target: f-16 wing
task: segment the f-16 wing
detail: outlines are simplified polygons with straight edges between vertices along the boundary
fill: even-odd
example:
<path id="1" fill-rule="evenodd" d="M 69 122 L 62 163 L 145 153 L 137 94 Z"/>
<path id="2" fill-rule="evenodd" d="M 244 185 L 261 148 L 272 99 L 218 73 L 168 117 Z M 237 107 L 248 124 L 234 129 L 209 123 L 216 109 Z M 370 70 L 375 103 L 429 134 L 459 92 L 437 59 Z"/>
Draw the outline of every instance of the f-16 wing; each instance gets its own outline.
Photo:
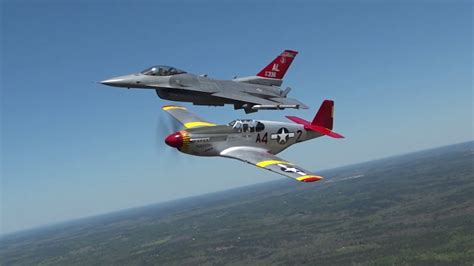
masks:
<path id="1" fill-rule="evenodd" d="M 218 92 L 212 94 L 213 96 L 228 99 L 239 101 L 247 103 L 258 104 L 275 104 L 275 102 L 267 100 L 263 98 L 258 97 L 244 93 L 235 92 L 229 93 L 231 92 Z"/>
<path id="2" fill-rule="evenodd" d="M 243 92 L 234 92 L 230 93 L 224 92 L 219 92 L 212 94 L 213 96 L 238 101 L 244 103 L 249 103 L 254 106 L 249 106 L 252 110 L 265 109 L 283 109 L 287 108 L 304 109 L 309 109 L 306 105 L 299 101 L 295 99 L 282 97 L 275 97 L 267 99 L 259 97 Z"/>
<path id="3" fill-rule="evenodd" d="M 182 124 L 186 128 L 191 128 L 207 126 L 213 126 L 217 125 L 206 121 L 194 114 L 188 111 L 185 107 L 167 105 L 169 106 L 164 106 L 161 108 Z"/>
<path id="4" fill-rule="evenodd" d="M 308 106 L 307 106 L 301 102 L 297 100 L 292 98 L 281 97 L 279 98 L 271 98 L 271 100 L 277 102 L 282 105 L 296 105 L 301 109 L 308 109 Z"/>
<path id="5" fill-rule="evenodd" d="M 221 156 L 236 159 L 268 170 L 302 182 L 312 182 L 317 181 L 323 178 L 323 177 L 314 174 L 302 168 L 297 166 L 290 162 L 283 160 L 276 156 L 267 152 L 266 150 L 259 148 L 242 146 L 240 147 L 235 147 L 229 148 L 221 152 Z"/>

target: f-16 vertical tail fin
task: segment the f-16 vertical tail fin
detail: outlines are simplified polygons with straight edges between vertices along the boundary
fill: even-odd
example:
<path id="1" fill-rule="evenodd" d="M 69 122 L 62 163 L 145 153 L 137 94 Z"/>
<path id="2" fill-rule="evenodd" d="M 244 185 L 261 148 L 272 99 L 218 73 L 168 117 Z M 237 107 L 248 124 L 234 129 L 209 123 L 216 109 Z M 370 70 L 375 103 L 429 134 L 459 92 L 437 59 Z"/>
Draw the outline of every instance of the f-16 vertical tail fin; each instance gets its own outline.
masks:
<path id="1" fill-rule="evenodd" d="M 289 50 L 285 50 L 255 76 L 243 77 L 238 78 L 234 78 L 233 81 L 237 82 L 255 84 L 270 86 L 281 86 L 284 76 L 291 64 L 294 58 L 298 53 L 297 51 Z"/>
<path id="2" fill-rule="evenodd" d="M 287 116 L 287 118 L 296 123 L 304 125 L 304 129 L 312 131 L 335 138 L 344 138 L 343 136 L 337 133 L 332 131 L 333 125 L 334 101 L 330 100 L 324 100 L 319 109 L 312 122 L 307 121 L 298 117 L 292 116 Z"/>
<path id="3" fill-rule="evenodd" d="M 279 79 L 283 79 L 284 76 L 291 64 L 294 58 L 298 53 L 297 51 L 289 50 L 285 50 L 278 56 L 269 64 L 257 74 L 257 76 L 267 78 Z"/>

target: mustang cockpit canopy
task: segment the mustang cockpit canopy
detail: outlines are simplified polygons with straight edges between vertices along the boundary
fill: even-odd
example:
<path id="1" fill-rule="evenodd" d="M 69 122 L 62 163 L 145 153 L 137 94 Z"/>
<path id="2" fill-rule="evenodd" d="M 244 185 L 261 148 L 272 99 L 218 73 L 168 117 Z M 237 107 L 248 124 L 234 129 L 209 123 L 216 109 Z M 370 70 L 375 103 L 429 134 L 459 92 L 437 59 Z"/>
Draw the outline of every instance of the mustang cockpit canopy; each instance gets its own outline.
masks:
<path id="1" fill-rule="evenodd" d="M 264 124 L 258 121 L 250 119 L 243 119 L 241 120 L 235 120 L 229 123 L 228 126 L 231 126 L 235 131 L 242 132 L 258 132 L 263 131 L 265 127 Z"/>
<path id="2" fill-rule="evenodd" d="M 170 76 L 178 74 L 182 74 L 187 73 L 184 71 L 173 67 L 161 65 L 155 65 L 157 66 L 153 66 L 141 72 L 142 74 L 152 76 Z"/>

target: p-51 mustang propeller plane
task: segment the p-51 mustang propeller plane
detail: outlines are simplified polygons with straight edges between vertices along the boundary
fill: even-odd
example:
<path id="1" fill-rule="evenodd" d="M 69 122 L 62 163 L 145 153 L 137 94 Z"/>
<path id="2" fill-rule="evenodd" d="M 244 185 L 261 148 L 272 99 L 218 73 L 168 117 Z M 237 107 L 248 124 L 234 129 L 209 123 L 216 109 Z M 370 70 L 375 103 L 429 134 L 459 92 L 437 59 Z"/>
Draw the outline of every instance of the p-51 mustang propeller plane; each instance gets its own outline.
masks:
<path id="1" fill-rule="evenodd" d="M 226 104 L 233 104 L 235 109 L 244 109 L 246 113 L 255 112 L 262 109 L 284 109 L 286 108 L 305 109 L 309 108 L 306 105 L 295 99 L 287 98 L 290 88 L 283 90 L 280 87 L 283 81 L 284 76 L 298 52 L 290 50 L 285 50 L 268 65 L 255 76 L 236 78 L 232 80 L 217 80 L 209 78 L 205 75 L 195 75 L 173 67 L 159 65 L 151 67 L 139 73 L 116 77 L 99 82 L 105 85 L 118 87 L 133 88 L 154 89 L 160 98 L 174 101 L 187 102 L 191 102 L 195 105 L 222 106 Z"/>
<path id="2" fill-rule="evenodd" d="M 303 182 L 314 182 L 323 178 L 274 155 L 294 144 L 326 135 L 335 138 L 344 138 L 340 134 L 333 132 L 333 114 L 334 102 L 330 100 L 324 100 L 312 122 L 293 116 L 286 117 L 296 123 L 286 123 L 282 122 L 244 119 L 245 120 L 235 120 L 226 125 L 217 125 L 204 120 L 189 112 L 186 108 L 178 106 L 165 106 L 161 109 L 167 112 L 184 126 L 183 130 L 170 134 L 165 140 L 166 144 L 188 154 L 199 156 L 220 156 L 239 160 Z"/>

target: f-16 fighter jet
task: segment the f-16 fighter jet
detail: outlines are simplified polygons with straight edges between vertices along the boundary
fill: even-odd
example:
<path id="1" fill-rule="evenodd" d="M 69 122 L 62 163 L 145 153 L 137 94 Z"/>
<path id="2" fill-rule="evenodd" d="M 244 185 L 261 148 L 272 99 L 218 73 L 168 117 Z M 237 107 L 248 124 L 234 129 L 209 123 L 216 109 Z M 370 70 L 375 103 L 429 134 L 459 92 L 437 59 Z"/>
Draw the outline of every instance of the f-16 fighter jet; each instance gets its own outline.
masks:
<path id="1" fill-rule="evenodd" d="M 246 113 L 255 112 L 262 109 L 283 109 L 288 108 L 303 109 L 307 109 L 308 107 L 296 99 L 286 98 L 290 90 L 289 86 L 285 91 L 280 88 L 284 76 L 298 52 L 290 50 L 285 50 L 268 65 L 255 76 L 236 78 L 232 80 L 217 80 L 207 77 L 207 75 L 194 75 L 173 67 L 160 65 L 153 66 L 139 73 L 116 77 L 99 82 L 105 85 L 118 87 L 133 88 L 154 89 L 160 98 L 174 101 L 185 102 L 191 102 L 196 105 L 221 106 L 228 104 L 233 104 L 235 109 L 244 109 Z"/>
<path id="2" fill-rule="evenodd" d="M 240 120 L 235 120 L 226 125 L 219 125 L 206 121 L 191 113 L 185 107 L 173 106 L 165 106 L 161 109 L 167 112 L 184 126 L 183 130 L 171 134 L 165 140 L 166 144 L 188 154 L 199 156 L 220 156 L 239 160 L 303 182 L 313 182 L 322 179 L 322 177 L 274 155 L 294 144 L 326 135 L 335 138 L 344 138 L 340 134 L 333 132 L 333 100 L 324 100 L 312 122 L 293 116 L 286 117 L 295 123 L 244 119 Z"/>

